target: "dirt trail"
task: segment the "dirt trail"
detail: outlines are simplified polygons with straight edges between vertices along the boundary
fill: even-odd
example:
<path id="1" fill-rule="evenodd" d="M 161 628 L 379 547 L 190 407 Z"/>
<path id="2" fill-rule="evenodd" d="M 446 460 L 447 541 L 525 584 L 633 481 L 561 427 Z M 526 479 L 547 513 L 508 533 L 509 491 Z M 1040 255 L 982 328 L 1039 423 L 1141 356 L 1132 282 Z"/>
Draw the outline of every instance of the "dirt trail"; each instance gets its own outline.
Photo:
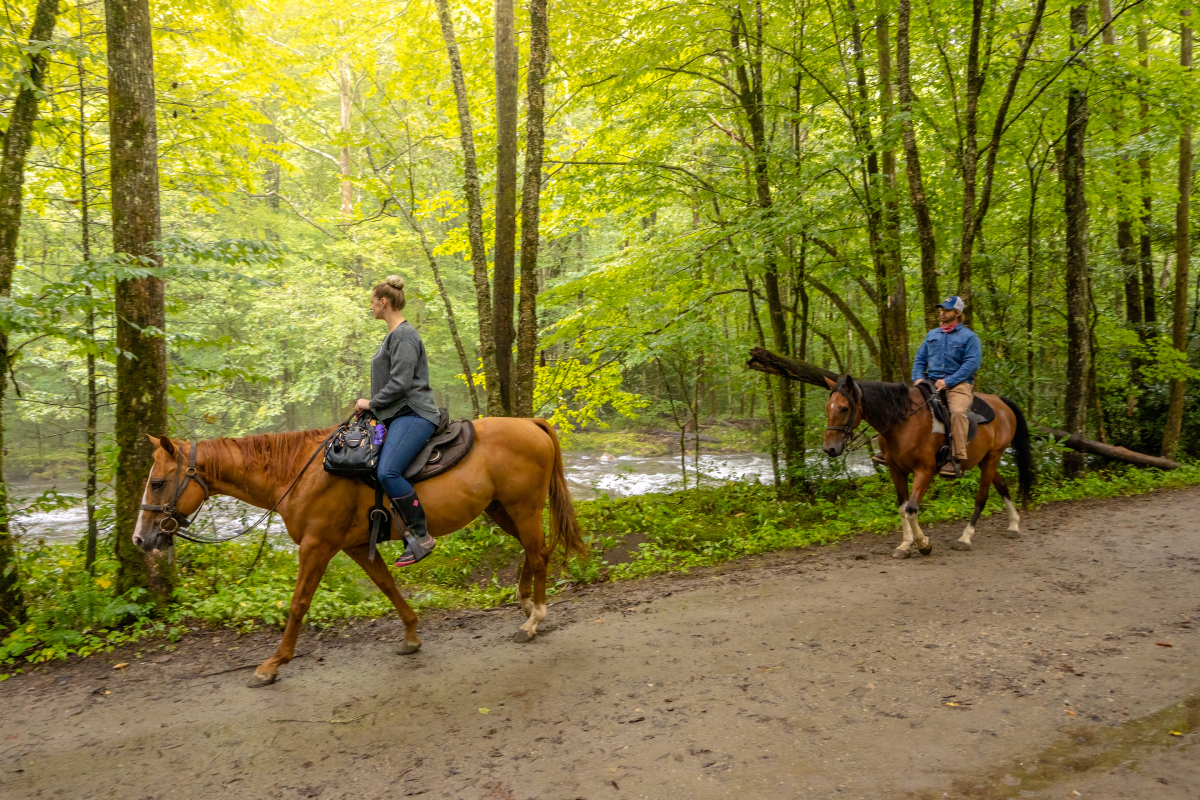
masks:
<path id="1" fill-rule="evenodd" d="M 404 796 L 522 800 L 526 798 L 937 798 L 1066 797 L 1197 798 L 1200 784 L 1200 489 L 1137 498 L 1062 504 L 1027 515 L 1024 540 L 1002 539 L 1003 514 L 983 521 L 970 554 L 948 550 L 962 524 L 931 527 L 935 555 L 899 562 L 887 557 L 895 537 L 862 536 L 838 547 L 782 553 L 687 575 L 595 587 L 561 596 L 534 644 L 510 642 L 521 618 L 515 609 L 424 618 L 424 651 L 410 658 L 393 655 L 401 626 L 386 620 L 301 639 L 301 653 L 273 688 L 247 690 L 248 670 L 200 676 L 258 660 L 275 645 L 276 635 L 192 637 L 169 656 L 150 654 L 120 671 L 105 657 L 0 683 L 0 796 L 7 798 L 390 798 Z"/>

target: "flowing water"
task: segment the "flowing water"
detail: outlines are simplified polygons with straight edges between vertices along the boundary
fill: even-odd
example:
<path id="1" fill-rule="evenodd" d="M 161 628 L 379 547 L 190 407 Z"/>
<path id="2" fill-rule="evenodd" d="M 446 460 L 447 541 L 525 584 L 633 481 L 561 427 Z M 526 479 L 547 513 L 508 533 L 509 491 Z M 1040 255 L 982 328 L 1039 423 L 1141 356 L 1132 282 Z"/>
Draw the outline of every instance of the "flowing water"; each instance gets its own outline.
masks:
<path id="1" fill-rule="evenodd" d="M 602 495 L 625 497 L 650 493 L 676 491 L 683 488 L 683 473 L 679 456 L 619 456 L 596 452 L 568 452 L 563 454 L 566 477 L 573 498 L 586 501 Z M 77 485 L 15 485 L 9 487 L 13 511 L 12 528 L 22 542 L 29 546 L 40 540 L 48 542 L 73 542 L 85 536 L 87 522 L 83 488 Z M 699 461 L 700 484 L 712 486 L 732 481 L 773 482 L 771 456 L 763 453 L 747 452 L 728 454 L 701 454 Z M 202 515 L 205 535 L 232 535 L 257 519 L 261 512 L 228 497 L 215 497 L 208 502 Z M 65 508 L 20 514 L 18 510 L 51 487 L 73 502 Z M 845 462 L 845 468 L 853 475 L 867 475 L 873 470 L 865 453 L 858 451 Z M 696 486 L 696 463 L 689 453 L 686 465 L 687 487 Z M 827 468 L 830 464 L 822 453 L 810 454 L 820 468 Z M 276 517 L 273 528 L 280 524 Z M 841 460 L 834 465 L 840 469 Z"/>

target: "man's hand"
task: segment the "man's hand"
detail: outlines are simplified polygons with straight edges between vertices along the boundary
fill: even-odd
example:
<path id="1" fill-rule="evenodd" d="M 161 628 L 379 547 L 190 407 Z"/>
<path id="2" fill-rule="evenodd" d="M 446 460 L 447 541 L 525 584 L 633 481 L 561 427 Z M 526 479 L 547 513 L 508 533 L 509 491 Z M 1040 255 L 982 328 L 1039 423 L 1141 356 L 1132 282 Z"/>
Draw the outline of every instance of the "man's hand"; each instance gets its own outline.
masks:
<path id="1" fill-rule="evenodd" d="M 370 408 L 370 400 L 361 398 L 356 401 L 355 408 L 356 413 L 368 412 Z"/>
<path id="2" fill-rule="evenodd" d="M 939 391 L 943 391 L 947 389 L 946 383 L 945 383 L 944 379 L 938 379 L 935 384 L 935 388 Z"/>

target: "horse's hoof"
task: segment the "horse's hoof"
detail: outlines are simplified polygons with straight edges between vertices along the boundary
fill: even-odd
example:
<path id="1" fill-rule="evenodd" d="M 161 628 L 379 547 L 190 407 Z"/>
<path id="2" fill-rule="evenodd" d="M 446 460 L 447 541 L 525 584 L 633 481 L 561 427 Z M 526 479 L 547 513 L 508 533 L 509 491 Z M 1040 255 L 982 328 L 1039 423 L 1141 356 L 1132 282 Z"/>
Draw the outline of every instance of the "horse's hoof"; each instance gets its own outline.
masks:
<path id="1" fill-rule="evenodd" d="M 260 688 L 268 686 L 276 682 L 278 678 L 278 674 L 273 674 L 264 676 L 255 671 L 247 685 L 250 688 Z"/>
<path id="2" fill-rule="evenodd" d="M 1004 536 L 1009 539 L 1015 540 L 1021 538 L 1021 532 L 1009 530 L 1004 532 Z"/>
<path id="3" fill-rule="evenodd" d="M 957 540 L 951 544 L 951 549 L 959 551 L 968 551 L 972 550 L 972 545 L 969 543 L 962 542 Z"/>
<path id="4" fill-rule="evenodd" d="M 892 557 L 896 559 L 905 559 L 909 558 L 911 554 L 910 551 L 897 548 L 891 552 Z"/>
<path id="5" fill-rule="evenodd" d="M 421 643 L 412 643 L 405 641 L 396 652 L 400 655 L 408 655 L 413 654 L 419 651 L 421 647 Z"/>
<path id="6" fill-rule="evenodd" d="M 533 640 L 536 634 L 520 629 L 518 630 L 513 637 L 513 641 L 517 643 L 527 643 Z"/>
<path id="7" fill-rule="evenodd" d="M 918 551 L 922 556 L 927 556 L 931 554 L 933 549 L 932 544 L 927 547 L 923 548 L 919 548 Z"/>

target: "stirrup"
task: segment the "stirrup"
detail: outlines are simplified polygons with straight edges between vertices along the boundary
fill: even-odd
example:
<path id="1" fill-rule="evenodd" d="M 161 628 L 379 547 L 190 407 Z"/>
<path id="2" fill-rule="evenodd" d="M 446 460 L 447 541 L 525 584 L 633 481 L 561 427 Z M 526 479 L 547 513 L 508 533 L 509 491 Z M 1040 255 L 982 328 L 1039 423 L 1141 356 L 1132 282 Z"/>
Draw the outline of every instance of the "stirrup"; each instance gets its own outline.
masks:
<path id="1" fill-rule="evenodd" d="M 956 479 L 962 476 L 963 471 L 959 464 L 957 459 L 951 459 L 944 464 L 938 473 L 939 476 L 951 479 Z"/>
<path id="2" fill-rule="evenodd" d="M 426 539 L 422 541 L 415 540 L 409 540 L 405 550 L 395 563 L 394 567 L 407 567 L 415 564 L 432 553 L 436 546 L 436 541 L 431 535 L 427 534 Z"/>

